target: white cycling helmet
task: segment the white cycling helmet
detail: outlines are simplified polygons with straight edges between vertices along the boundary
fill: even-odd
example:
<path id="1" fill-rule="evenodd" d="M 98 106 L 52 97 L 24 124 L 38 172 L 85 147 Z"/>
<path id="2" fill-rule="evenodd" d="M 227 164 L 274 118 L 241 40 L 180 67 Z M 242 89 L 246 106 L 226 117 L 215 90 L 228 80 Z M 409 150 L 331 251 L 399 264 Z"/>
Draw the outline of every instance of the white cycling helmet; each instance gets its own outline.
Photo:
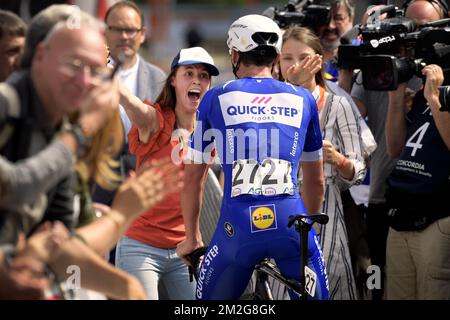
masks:
<path id="1" fill-rule="evenodd" d="M 281 51 L 282 39 L 282 34 L 278 25 L 271 19 L 265 16 L 255 14 L 243 16 L 231 24 L 228 34 L 227 46 L 228 44 L 230 55 L 232 50 L 235 50 L 241 52 L 247 52 L 262 46 L 274 47 L 278 55 Z"/>

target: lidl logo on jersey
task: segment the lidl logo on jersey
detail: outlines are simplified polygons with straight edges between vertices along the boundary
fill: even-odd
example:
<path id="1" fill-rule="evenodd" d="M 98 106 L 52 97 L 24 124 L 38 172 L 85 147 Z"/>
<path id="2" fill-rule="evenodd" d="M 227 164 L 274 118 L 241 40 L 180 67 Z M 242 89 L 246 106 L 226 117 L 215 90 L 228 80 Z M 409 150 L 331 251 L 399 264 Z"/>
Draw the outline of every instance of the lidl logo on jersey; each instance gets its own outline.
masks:
<path id="1" fill-rule="evenodd" d="M 225 124 L 227 126 L 250 122 L 265 123 L 274 122 L 299 128 L 302 119 L 303 97 L 287 93 L 265 94 L 256 94 L 238 91 L 232 91 L 219 96 L 220 105 Z"/>
<path id="2" fill-rule="evenodd" d="M 251 224 L 251 231 L 252 233 L 271 230 L 277 229 L 276 213 L 275 209 L 275 205 L 271 204 L 269 205 L 259 206 L 255 206 L 249 207 L 250 217 L 251 221 L 250 226 Z"/>

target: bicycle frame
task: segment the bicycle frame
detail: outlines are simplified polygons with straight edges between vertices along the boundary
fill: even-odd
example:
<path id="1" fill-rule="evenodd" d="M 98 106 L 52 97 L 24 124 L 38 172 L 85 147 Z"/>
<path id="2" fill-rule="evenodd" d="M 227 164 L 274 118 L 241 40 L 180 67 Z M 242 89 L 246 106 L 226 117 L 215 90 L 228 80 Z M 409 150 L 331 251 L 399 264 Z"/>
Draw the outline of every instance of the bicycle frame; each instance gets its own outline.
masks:
<path id="1" fill-rule="evenodd" d="M 302 215 L 290 216 L 289 219 L 288 227 L 294 226 L 300 237 L 299 238 L 301 251 L 300 268 L 300 281 L 285 278 L 278 270 L 274 264 L 267 259 L 263 260 L 255 266 L 256 276 L 256 280 L 253 297 L 254 299 L 265 300 L 273 300 L 273 295 L 269 287 L 268 280 L 269 275 L 283 284 L 295 293 L 299 294 L 301 300 L 307 300 L 305 269 L 307 265 L 308 243 L 308 236 L 313 224 L 316 222 L 320 224 L 326 224 L 328 221 L 328 216 L 324 214 L 316 214 L 314 215 Z M 197 280 L 198 271 L 197 269 L 200 256 L 204 255 L 207 249 L 206 246 L 195 250 L 188 256 L 195 267 L 189 266 L 189 271 L 192 282 L 194 276 Z"/>
<path id="2" fill-rule="evenodd" d="M 269 276 L 275 279 L 281 283 L 287 288 L 291 290 L 296 294 L 300 295 L 301 288 L 301 284 L 297 281 L 293 279 L 289 279 L 283 276 L 272 262 L 267 259 L 265 259 L 255 266 L 256 278 L 254 290 L 254 300 L 274 300 L 273 294 L 268 282 L 268 278 Z"/>

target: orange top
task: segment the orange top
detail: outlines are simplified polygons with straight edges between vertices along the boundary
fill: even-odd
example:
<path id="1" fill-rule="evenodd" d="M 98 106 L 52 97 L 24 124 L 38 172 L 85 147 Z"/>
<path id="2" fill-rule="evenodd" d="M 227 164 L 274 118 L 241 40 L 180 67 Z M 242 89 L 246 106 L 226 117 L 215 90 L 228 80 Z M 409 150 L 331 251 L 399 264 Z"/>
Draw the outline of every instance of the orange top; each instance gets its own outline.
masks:
<path id="1" fill-rule="evenodd" d="M 180 198 L 180 193 L 173 193 L 168 195 L 156 205 L 133 221 L 125 235 L 138 241 L 160 248 L 175 248 L 178 243 L 185 239 L 185 227 L 181 211 Z M 161 108 L 158 104 L 152 105 L 146 101 L 144 102 L 155 108 L 157 112 L 158 122 L 158 129 L 148 142 L 144 144 L 140 141 L 137 127 L 133 126 L 128 135 L 129 146 L 131 153 L 137 155 L 137 168 L 139 168 L 143 163 L 153 159 L 158 159 L 171 156 L 172 149 L 176 144 L 171 143 L 171 138 L 175 125 L 175 115 L 172 109 Z"/>

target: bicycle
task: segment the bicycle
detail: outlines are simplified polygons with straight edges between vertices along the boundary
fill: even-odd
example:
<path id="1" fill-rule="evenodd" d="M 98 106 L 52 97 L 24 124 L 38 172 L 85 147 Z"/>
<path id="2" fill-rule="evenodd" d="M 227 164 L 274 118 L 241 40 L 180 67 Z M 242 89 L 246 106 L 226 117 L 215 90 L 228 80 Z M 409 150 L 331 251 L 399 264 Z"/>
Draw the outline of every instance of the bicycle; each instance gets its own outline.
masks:
<path id="1" fill-rule="evenodd" d="M 306 272 L 307 268 L 308 238 L 308 234 L 315 222 L 322 225 L 328 223 L 329 218 L 326 214 L 303 215 L 301 214 L 289 217 L 288 227 L 294 226 L 299 235 L 301 251 L 300 268 L 300 281 L 293 279 L 289 279 L 283 276 L 274 263 L 267 258 L 264 259 L 255 266 L 255 283 L 253 291 L 251 295 L 251 300 L 275 300 L 269 284 L 269 277 L 277 280 L 293 293 L 298 295 L 301 300 L 307 300 L 307 292 L 310 296 L 315 286 L 314 277 L 311 277 L 311 274 Z M 200 247 L 190 253 L 187 257 L 191 264 L 188 268 L 191 282 L 198 279 L 198 274 L 201 258 L 207 252 L 207 247 Z"/>

